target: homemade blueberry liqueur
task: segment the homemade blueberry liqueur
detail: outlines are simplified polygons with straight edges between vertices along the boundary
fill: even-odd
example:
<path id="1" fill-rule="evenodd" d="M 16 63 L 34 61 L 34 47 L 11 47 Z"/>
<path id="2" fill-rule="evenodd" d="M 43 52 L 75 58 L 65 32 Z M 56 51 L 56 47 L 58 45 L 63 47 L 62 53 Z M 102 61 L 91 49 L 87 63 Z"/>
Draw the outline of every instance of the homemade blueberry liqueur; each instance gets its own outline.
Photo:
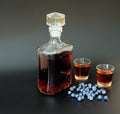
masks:
<path id="1" fill-rule="evenodd" d="M 63 27 L 65 24 L 65 15 L 57 12 L 52 12 L 54 13 L 47 14 L 46 19 L 48 27 L 49 25 L 50 38 L 49 42 L 46 43 L 38 48 L 39 65 L 39 70 L 38 83 L 38 87 L 41 93 L 43 93 L 49 95 L 53 95 L 70 86 L 72 82 L 71 69 L 71 65 L 72 55 L 73 45 L 69 44 L 70 43 L 66 43 L 62 41 L 61 40 L 62 25 Z"/>

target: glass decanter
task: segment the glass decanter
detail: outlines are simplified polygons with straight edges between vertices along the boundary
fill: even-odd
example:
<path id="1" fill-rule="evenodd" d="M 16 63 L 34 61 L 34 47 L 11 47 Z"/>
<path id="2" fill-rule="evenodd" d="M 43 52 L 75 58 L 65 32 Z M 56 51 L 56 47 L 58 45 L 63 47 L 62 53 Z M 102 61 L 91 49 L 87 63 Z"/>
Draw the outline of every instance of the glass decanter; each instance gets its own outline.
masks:
<path id="1" fill-rule="evenodd" d="M 63 27 L 65 24 L 65 15 L 61 13 L 56 12 L 52 12 L 54 13 L 47 14 L 46 19 L 48 27 L 49 25 L 50 38 L 49 42 L 46 43 L 38 48 L 39 65 L 39 70 L 38 83 L 38 87 L 41 93 L 43 93 L 48 95 L 52 95 L 57 93 L 66 88 L 70 86 L 72 82 L 71 69 L 71 65 L 72 55 L 73 45 L 69 44 L 70 43 L 66 43 L 62 41 L 61 40 L 62 25 Z"/>

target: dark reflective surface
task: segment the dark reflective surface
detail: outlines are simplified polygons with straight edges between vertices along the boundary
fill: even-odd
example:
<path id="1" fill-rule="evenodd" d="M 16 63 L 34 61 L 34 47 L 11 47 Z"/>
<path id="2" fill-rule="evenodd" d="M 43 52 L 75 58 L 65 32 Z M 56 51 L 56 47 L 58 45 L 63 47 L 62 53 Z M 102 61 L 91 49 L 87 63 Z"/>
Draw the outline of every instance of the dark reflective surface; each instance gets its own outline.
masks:
<path id="1" fill-rule="evenodd" d="M 120 0 L 107 0 L 91 1 L 93 0 L 82 1 L 78 0 L 70 1 L 60 0 L 62 1 L 48 0 L 9 0 L 0 1 L 0 113 L 3 114 L 67 114 L 116 114 L 120 114 L 120 99 L 119 101 L 120 91 L 120 55 L 119 51 L 120 47 L 120 8 Z M 79 57 L 85 57 L 90 59 L 92 63 L 91 65 L 89 78 L 87 82 L 96 83 L 96 73 L 95 68 L 97 64 L 103 63 L 107 63 L 111 64 L 115 66 L 115 72 L 113 76 L 113 83 L 112 87 L 108 90 L 109 102 L 98 102 L 96 99 L 93 103 L 86 100 L 80 103 L 75 100 L 70 98 L 67 94 L 67 89 L 53 96 L 47 96 L 40 93 L 37 87 L 38 71 L 38 66 L 37 47 L 48 41 L 49 39 L 48 27 L 46 25 L 46 14 L 54 11 L 57 11 L 66 14 L 66 25 L 62 36 L 62 40 L 72 43 L 74 47 L 73 54 L 73 59 Z M 74 84 L 77 84 L 78 82 L 73 81 Z"/>

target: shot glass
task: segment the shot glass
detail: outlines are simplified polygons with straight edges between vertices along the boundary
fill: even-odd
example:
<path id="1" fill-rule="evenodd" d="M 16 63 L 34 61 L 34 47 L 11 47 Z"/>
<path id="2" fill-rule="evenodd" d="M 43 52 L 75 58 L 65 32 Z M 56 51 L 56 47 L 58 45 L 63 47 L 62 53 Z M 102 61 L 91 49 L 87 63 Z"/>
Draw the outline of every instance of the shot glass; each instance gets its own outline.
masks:
<path id="1" fill-rule="evenodd" d="M 115 68 L 113 65 L 107 64 L 100 64 L 96 66 L 97 76 L 97 84 L 101 86 L 102 87 L 106 88 L 111 86 L 112 84 L 112 79 Z"/>
<path id="2" fill-rule="evenodd" d="M 89 76 L 89 72 L 91 61 L 89 59 L 85 58 L 78 58 L 74 59 L 74 75 L 76 80 L 82 81 L 86 81 L 87 80 Z"/>

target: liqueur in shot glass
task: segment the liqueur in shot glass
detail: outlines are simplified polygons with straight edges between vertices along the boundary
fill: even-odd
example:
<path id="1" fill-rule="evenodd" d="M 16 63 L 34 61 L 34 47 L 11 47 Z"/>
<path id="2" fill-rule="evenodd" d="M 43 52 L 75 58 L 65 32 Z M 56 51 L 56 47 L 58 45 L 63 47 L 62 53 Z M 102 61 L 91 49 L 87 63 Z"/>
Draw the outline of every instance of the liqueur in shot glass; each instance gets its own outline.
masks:
<path id="1" fill-rule="evenodd" d="M 97 84 L 101 86 L 102 87 L 106 88 L 111 86 L 112 84 L 112 79 L 115 68 L 113 65 L 107 64 L 100 64 L 96 66 L 97 76 Z"/>
<path id="2" fill-rule="evenodd" d="M 87 80 L 89 76 L 89 72 L 91 61 L 89 59 L 85 58 L 78 58 L 74 59 L 74 75 L 76 80 L 82 81 L 86 81 Z"/>

